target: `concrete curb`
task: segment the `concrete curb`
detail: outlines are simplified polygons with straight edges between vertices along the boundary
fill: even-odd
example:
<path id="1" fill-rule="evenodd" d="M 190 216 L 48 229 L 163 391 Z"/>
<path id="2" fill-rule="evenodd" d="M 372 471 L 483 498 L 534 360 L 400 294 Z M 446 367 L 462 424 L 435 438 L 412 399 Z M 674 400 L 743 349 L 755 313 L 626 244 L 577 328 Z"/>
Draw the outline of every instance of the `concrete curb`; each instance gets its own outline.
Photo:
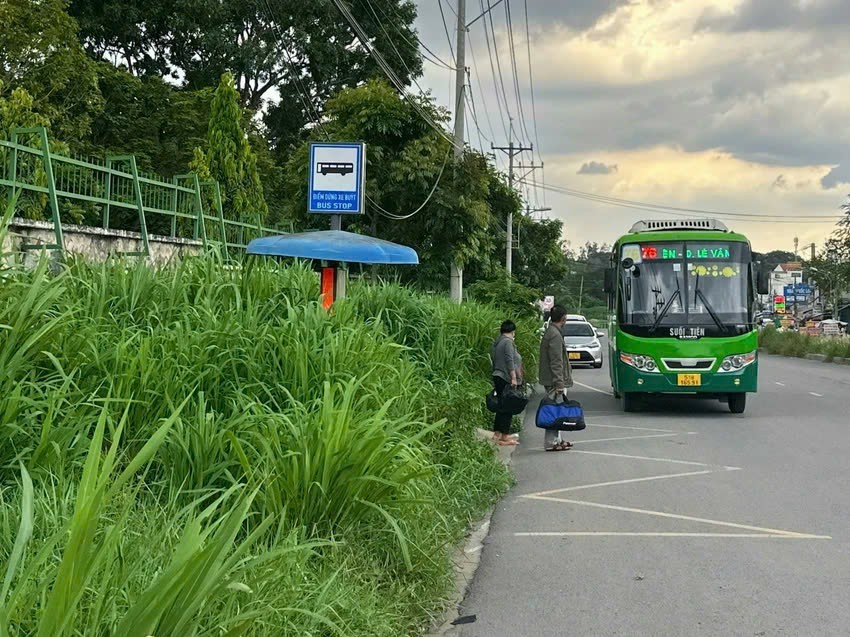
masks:
<path id="1" fill-rule="evenodd" d="M 450 603 L 444 614 L 432 624 L 432 630 L 424 637 L 435 637 L 449 635 L 456 627 L 452 624 L 459 616 L 459 609 L 465 598 L 479 565 L 484 544 L 489 532 L 491 519 L 495 509 L 495 505 L 486 514 L 473 528 L 461 546 L 457 548 L 452 559 L 455 571 L 454 590 L 450 598 Z M 506 466 L 510 467 L 512 455 L 516 446 L 498 446 L 494 444 L 500 459 Z M 489 441 L 492 437 L 492 432 L 478 428 L 476 434 L 481 438 Z"/>

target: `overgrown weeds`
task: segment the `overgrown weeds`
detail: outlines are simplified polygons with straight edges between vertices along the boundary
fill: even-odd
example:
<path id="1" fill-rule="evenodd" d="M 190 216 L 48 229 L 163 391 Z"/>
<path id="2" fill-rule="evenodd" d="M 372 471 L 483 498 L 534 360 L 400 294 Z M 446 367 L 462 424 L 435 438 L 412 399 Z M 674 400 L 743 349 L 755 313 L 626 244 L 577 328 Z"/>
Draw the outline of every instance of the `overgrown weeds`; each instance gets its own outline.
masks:
<path id="1" fill-rule="evenodd" d="M 485 305 L 458 306 L 395 286 L 352 286 L 351 298 L 328 314 L 318 305 L 316 276 L 303 266 L 283 267 L 260 260 L 232 268 L 210 254 L 159 272 L 124 260 L 96 266 L 74 260 L 56 274 L 43 262 L 33 271 L 9 263 L 0 276 L 0 436 L 0 562 L 6 565 L 0 605 L 0 636 L 77 635 L 397 635 L 415 632 L 440 605 L 451 581 L 450 551 L 468 526 L 508 484 L 509 476 L 473 431 L 485 421 L 481 407 L 490 343 L 503 316 Z M 534 329 L 521 330 L 519 343 L 530 371 L 534 368 Z"/>

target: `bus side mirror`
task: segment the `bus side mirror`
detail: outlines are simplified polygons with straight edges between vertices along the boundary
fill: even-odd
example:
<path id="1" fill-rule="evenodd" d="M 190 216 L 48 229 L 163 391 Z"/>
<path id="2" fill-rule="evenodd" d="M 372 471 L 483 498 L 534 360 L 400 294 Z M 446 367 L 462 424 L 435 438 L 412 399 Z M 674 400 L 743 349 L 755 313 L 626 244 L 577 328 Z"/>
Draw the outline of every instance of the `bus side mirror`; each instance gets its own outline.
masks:
<path id="1" fill-rule="evenodd" d="M 615 291 L 615 272 L 613 268 L 607 268 L 604 272 L 604 292 L 610 294 Z"/>
<path id="2" fill-rule="evenodd" d="M 756 276 L 756 281 L 757 293 L 760 295 L 767 295 L 769 292 L 769 286 L 767 278 L 762 271 L 759 271 Z"/>

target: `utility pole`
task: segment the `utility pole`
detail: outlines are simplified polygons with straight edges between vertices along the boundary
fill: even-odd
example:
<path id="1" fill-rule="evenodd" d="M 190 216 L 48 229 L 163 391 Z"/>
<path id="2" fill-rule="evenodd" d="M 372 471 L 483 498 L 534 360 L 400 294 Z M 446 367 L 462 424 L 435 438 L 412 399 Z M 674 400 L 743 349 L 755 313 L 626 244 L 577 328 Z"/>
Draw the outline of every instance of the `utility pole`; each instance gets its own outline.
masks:
<path id="1" fill-rule="evenodd" d="M 584 279 L 584 272 L 581 277 L 580 283 L 580 287 L 578 303 L 578 313 L 581 314 L 582 308 L 583 289 Z"/>
<path id="2" fill-rule="evenodd" d="M 509 163 L 509 186 L 512 191 L 514 180 L 514 158 L 522 152 L 533 151 L 533 146 L 524 147 L 521 143 L 516 146 L 511 138 L 507 147 L 497 147 L 491 144 L 491 149 L 504 152 L 508 155 Z M 513 226 L 513 213 L 509 212 L 507 220 L 506 243 L 506 271 L 510 277 L 512 274 Z"/>
<path id="3" fill-rule="evenodd" d="M 462 159 L 464 148 L 465 97 L 465 77 L 466 73 L 465 60 L 466 34 L 470 26 L 485 16 L 505 0 L 487 1 L 487 7 L 483 12 L 468 23 L 466 21 L 466 0 L 457 0 L 457 12 L 456 57 L 455 62 L 456 80 L 455 93 L 456 97 L 454 131 L 454 156 L 456 161 Z M 450 295 L 452 299 L 458 303 L 462 302 L 463 273 L 461 268 L 453 258 L 451 265 Z M 512 226 L 512 218 L 509 216 L 508 225 L 507 269 L 510 274 L 511 268 Z M 513 168 L 511 167 L 510 176 L 511 186 L 513 182 Z M 514 152 L 510 156 L 512 166 Z"/>
<path id="4" fill-rule="evenodd" d="M 466 21 L 466 0 L 457 0 L 456 66 L 456 80 L 455 93 L 456 99 L 454 129 L 454 157 L 457 165 L 462 158 L 464 149 L 465 97 L 465 50 L 467 26 Z M 450 266 L 450 298 L 457 303 L 461 303 L 463 295 L 463 269 L 453 257 Z"/>

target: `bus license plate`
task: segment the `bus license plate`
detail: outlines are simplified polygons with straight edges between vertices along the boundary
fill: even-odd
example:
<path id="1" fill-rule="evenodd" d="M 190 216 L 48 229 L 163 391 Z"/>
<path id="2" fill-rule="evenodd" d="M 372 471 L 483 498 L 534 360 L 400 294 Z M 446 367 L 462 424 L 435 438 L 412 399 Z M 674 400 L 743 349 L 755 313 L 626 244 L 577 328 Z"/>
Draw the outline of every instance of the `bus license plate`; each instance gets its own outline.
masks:
<path id="1" fill-rule="evenodd" d="M 678 374 L 678 386 L 701 386 L 701 374 Z"/>
<path id="2" fill-rule="evenodd" d="M 581 358 L 581 354 L 578 352 L 570 352 L 569 355 L 569 359 L 572 360 L 578 360 Z"/>

